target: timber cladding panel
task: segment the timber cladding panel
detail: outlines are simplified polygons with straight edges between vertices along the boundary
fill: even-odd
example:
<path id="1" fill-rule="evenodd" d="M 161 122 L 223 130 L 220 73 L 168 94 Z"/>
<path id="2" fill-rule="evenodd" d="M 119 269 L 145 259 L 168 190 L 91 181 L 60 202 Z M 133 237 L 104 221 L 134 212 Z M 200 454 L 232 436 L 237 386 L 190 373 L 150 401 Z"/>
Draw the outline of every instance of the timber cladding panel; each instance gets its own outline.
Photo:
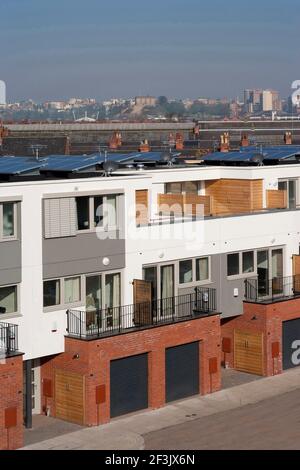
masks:
<path id="1" fill-rule="evenodd" d="M 80 424 L 84 424 L 85 420 L 85 411 L 84 407 L 85 401 L 85 377 L 82 375 L 77 373 L 60 370 L 56 370 L 55 375 L 55 389 L 56 411 L 56 417 L 60 419 Z"/>
<path id="2" fill-rule="evenodd" d="M 213 215 L 246 213 L 257 210 L 261 210 L 263 207 L 263 180 L 252 180 L 230 179 L 219 179 L 221 180 L 206 181 L 205 185 L 206 195 L 211 197 L 212 211 Z"/>
<path id="3" fill-rule="evenodd" d="M 268 190 L 266 191 L 267 201 L 267 208 L 270 209 L 283 209 L 287 208 L 287 192 L 284 190 Z"/>
<path id="4" fill-rule="evenodd" d="M 135 194 L 136 210 L 136 224 L 139 225 L 143 225 L 148 224 L 149 220 L 149 196 L 148 191 L 149 190 L 146 189 L 142 190 L 136 190 Z"/>
<path id="5" fill-rule="evenodd" d="M 252 333 L 238 330 L 234 330 L 234 357 L 235 369 L 248 373 L 259 375 L 264 375 L 263 358 L 263 333 Z"/>

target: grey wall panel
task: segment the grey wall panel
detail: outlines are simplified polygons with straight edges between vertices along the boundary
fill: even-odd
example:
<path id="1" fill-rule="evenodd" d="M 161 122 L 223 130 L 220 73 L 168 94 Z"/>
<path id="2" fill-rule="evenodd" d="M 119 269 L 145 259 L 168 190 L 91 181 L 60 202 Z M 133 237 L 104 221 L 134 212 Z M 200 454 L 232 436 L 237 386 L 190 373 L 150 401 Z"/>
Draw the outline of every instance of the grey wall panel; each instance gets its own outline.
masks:
<path id="1" fill-rule="evenodd" d="M 243 278 L 232 280 L 227 279 L 227 254 L 222 254 L 220 255 L 213 255 L 211 258 L 211 278 L 212 282 L 205 287 L 215 288 L 217 290 L 216 294 L 217 298 L 217 310 L 222 313 L 222 318 L 227 318 L 243 314 L 244 284 L 245 279 Z M 191 292 L 194 289 L 188 288 L 190 289 L 179 288 L 179 295 Z M 234 292 L 236 288 L 238 290 L 238 294 L 235 298 Z"/>
<path id="2" fill-rule="evenodd" d="M 99 240 L 95 233 L 84 233 L 73 237 L 50 239 L 43 239 L 43 278 L 47 279 L 74 275 L 78 274 L 89 273 L 120 269 L 125 267 L 125 240 L 111 239 Z M 104 266 L 102 262 L 104 257 L 108 257 L 111 261 L 109 266 Z"/>
<path id="3" fill-rule="evenodd" d="M 21 282 L 21 244 L 20 239 L 16 241 L 2 242 L 0 244 L 0 285 L 3 285 L 19 283 Z"/>

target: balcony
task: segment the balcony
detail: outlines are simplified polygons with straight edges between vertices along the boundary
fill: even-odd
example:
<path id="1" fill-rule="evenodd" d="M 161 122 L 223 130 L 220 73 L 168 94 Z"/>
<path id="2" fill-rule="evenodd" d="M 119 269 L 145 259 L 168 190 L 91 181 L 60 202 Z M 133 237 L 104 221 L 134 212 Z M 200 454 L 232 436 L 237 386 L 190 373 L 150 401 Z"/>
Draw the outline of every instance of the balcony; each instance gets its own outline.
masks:
<path id="1" fill-rule="evenodd" d="M 0 323 L 0 357 L 7 357 L 15 355 L 18 351 L 18 327 L 17 325 L 1 322 Z"/>
<path id="2" fill-rule="evenodd" d="M 197 288 L 193 293 L 185 295 L 157 300 L 150 302 L 97 310 L 98 309 L 81 311 L 77 310 L 67 310 L 67 331 L 69 336 L 85 340 L 89 340 L 123 334 L 153 327 L 172 324 L 192 319 L 195 319 L 216 314 L 216 290 L 208 288 Z"/>
<path id="3" fill-rule="evenodd" d="M 295 276 L 275 278 L 269 280 L 259 280 L 258 278 L 248 279 L 245 282 L 245 300 L 248 302 L 260 303 L 267 304 L 289 299 L 300 298 L 300 275 Z"/>

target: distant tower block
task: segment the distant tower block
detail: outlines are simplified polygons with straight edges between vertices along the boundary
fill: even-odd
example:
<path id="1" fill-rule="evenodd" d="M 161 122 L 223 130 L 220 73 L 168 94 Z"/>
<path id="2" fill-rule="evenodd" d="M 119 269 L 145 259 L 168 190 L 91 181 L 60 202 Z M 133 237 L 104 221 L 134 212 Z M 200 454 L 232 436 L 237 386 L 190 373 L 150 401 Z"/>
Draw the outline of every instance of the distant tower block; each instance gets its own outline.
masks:
<path id="1" fill-rule="evenodd" d="M 248 147 L 249 145 L 249 139 L 248 135 L 244 133 L 242 136 L 241 142 L 241 146 L 244 147 Z"/>
<path id="2" fill-rule="evenodd" d="M 0 80 L 0 105 L 6 105 L 6 85 L 4 81 Z"/>
<path id="3" fill-rule="evenodd" d="M 221 140 L 220 151 L 223 152 L 229 152 L 230 145 L 230 141 L 229 134 L 230 133 L 226 132 L 225 133 L 221 135 Z"/>
<path id="4" fill-rule="evenodd" d="M 285 133 L 284 140 L 286 145 L 292 145 L 292 133 L 288 131 L 288 132 Z"/>

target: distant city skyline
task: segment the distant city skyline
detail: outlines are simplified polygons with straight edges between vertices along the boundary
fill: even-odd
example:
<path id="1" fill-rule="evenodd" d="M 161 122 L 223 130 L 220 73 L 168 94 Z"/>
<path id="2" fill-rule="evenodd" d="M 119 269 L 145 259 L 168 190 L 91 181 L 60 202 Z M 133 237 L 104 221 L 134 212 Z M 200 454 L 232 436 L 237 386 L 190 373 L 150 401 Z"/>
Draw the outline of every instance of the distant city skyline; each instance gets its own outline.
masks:
<path id="1" fill-rule="evenodd" d="M 298 38 L 299 9 L 297 0 L 252 0 L 251 4 L 242 4 L 237 0 L 212 0 L 204 4 L 196 0 L 154 0 L 146 4 L 138 0 L 116 0 L 112 3 L 95 0 L 53 0 L 47 3 L 36 0 L 2 0 L 0 6 L 1 25 L 0 37 L 2 42 L 0 77 L 7 84 L 7 101 L 18 101 L 31 98 L 36 101 L 62 100 L 74 97 L 89 97 L 101 100 L 113 97 L 128 97 L 138 95 L 163 95 L 180 98 L 204 96 L 233 98 L 242 95 L 244 88 L 271 88 L 279 91 L 282 97 L 288 97 L 292 81 L 300 78 L 298 70 L 296 45 Z"/>

